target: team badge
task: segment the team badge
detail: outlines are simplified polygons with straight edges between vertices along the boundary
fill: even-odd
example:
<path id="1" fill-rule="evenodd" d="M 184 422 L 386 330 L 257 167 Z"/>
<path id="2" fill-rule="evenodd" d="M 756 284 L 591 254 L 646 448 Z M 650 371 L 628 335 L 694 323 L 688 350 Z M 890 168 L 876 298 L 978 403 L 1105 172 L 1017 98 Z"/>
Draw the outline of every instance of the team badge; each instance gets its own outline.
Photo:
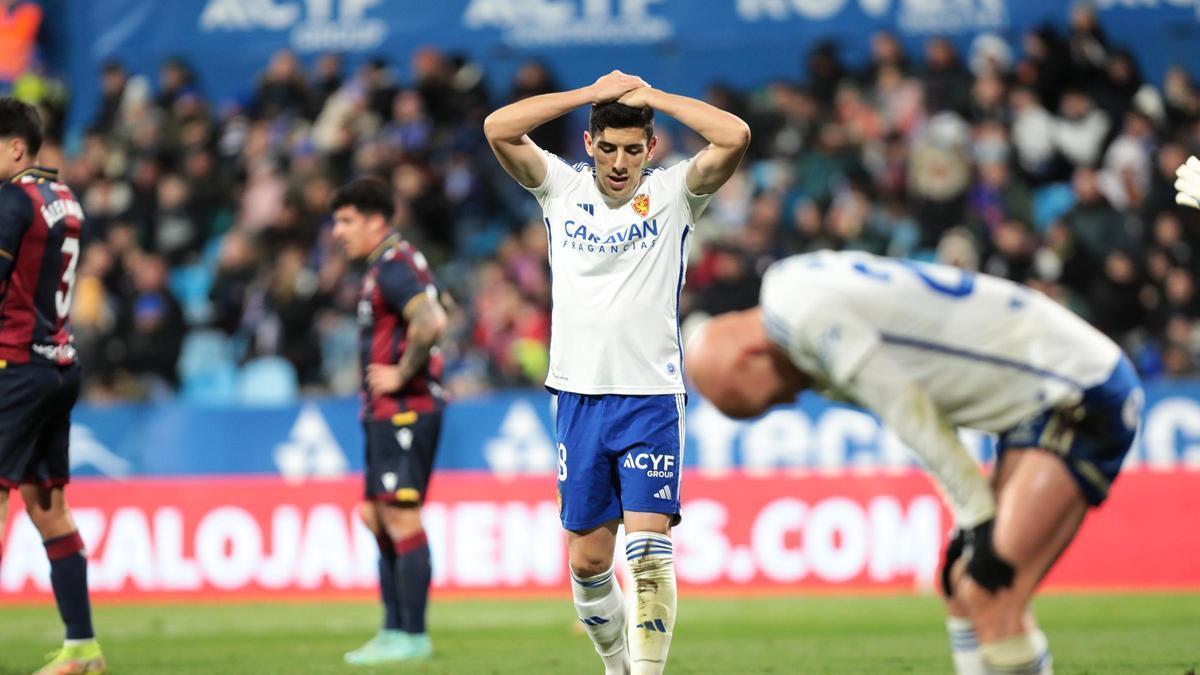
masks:
<path id="1" fill-rule="evenodd" d="M 635 196 L 632 202 L 632 208 L 638 215 L 644 217 L 648 214 L 649 208 L 649 199 L 647 194 L 640 194 Z"/>

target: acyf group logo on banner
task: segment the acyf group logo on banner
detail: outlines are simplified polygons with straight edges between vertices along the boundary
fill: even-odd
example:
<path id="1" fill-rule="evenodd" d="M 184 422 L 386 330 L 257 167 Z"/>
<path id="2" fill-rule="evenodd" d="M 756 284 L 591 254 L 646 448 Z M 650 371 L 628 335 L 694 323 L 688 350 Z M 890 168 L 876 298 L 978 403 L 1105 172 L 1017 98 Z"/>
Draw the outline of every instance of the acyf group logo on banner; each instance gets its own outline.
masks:
<path id="1" fill-rule="evenodd" d="M 205 32 L 266 30 L 271 31 L 290 31 L 289 46 L 299 52 L 338 51 L 364 51 L 378 48 L 388 36 L 388 24 L 382 19 L 367 16 L 368 11 L 384 4 L 382 0 L 208 0 L 199 18 L 200 29 Z"/>

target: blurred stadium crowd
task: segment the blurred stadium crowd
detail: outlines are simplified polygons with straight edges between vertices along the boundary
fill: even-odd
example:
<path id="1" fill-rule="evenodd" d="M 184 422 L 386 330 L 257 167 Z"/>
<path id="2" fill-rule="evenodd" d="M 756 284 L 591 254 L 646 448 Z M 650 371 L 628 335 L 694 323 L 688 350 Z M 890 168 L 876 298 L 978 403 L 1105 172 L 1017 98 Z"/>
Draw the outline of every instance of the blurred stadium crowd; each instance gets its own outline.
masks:
<path id="1" fill-rule="evenodd" d="M 378 59 L 348 70 L 337 55 L 322 55 L 308 70 L 288 51 L 276 54 L 244 101 L 209 102 L 183 60 L 168 60 L 155 83 L 129 76 L 118 61 L 102 67 L 103 107 L 70 157 L 54 144 L 44 151 L 43 164 L 59 165 L 90 216 L 72 314 L 86 371 L 86 396 L 92 401 L 167 396 L 178 390 L 197 400 L 221 399 L 246 363 L 284 363 L 301 391 L 350 392 L 356 390 L 356 272 L 331 245 L 327 205 L 333 189 L 353 175 L 374 174 L 391 182 L 400 198 L 399 229 L 426 252 L 454 303 L 447 359 L 449 388 L 459 394 L 506 386 L 540 384 L 547 366 L 549 291 L 545 231 L 535 202 L 503 174 L 484 144 L 482 117 L 506 101 L 560 89 L 548 69 L 533 61 L 521 67 L 507 92 L 488 91 L 480 63 L 425 48 L 404 65 Z M 749 121 L 755 137 L 742 169 L 717 196 L 698 225 L 682 306 L 685 312 L 715 313 L 755 305 L 760 275 L 772 260 L 817 248 L 855 249 L 950 263 L 1026 282 L 1065 303 L 1122 343 L 1147 377 L 1195 374 L 1200 366 L 1199 221 L 1173 205 L 1173 170 L 1200 147 L 1200 92 L 1182 68 L 1166 72 L 1161 89 L 1145 83 L 1133 55 L 1108 41 L 1090 9 L 1073 9 L 1068 30 L 1038 29 L 1014 44 L 982 35 L 965 54 L 938 37 L 911 54 L 889 33 L 874 34 L 866 67 L 850 68 L 832 43 L 814 46 L 794 81 L 778 81 L 752 91 L 715 83 L 705 96 Z M 557 120 L 534 133 L 538 144 L 568 159 L 583 159 L 581 115 Z M 661 118 L 655 164 L 670 165 L 699 149 L 699 138 Z"/>

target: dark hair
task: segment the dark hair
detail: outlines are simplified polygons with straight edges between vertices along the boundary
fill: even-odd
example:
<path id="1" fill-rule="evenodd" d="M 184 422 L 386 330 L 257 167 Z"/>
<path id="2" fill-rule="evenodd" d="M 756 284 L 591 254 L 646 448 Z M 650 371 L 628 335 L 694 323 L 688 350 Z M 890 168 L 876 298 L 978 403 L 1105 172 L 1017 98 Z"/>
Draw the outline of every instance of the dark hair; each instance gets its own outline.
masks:
<path id="1" fill-rule="evenodd" d="M 334 211 L 347 206 L 353 207 L 363 214 L 380 214 L 390 223 L 396 209 L 395 200 L 392 189 L 387 183 L 375 178 L 360 178 L 351 181 L 337 189 L 332 197 L 330 209 Z"/>
<path id="2" fill-rule="evenodd" d="M 589 123 L 589 130 L 593 137 L 598 136 L 605 128 L 644 128 L 647 141 L 651 138 L 654 132 L 653 117 L 653 109 L 648 107 L 632 107 L 613 101 L 592 105 Z"/>
<path id="3" fill-rule="evenodd" d="M 15 137 L 22 138 L 26 143 L 29 152 L 32 156 L 36 157 L 43 143 L 43 134 L 40 117 L 36 109 L 31 105 L 10 97 L 2 97 L 0 101 L 0 137 L 7 138 Z"/>

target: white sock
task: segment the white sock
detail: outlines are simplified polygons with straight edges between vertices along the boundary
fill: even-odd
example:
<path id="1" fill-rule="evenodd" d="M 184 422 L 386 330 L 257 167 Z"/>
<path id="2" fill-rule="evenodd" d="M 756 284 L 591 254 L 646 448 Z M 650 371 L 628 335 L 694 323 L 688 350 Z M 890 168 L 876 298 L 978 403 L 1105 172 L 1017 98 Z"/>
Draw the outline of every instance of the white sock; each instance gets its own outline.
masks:
<path id="1" fill-rule="evenodd" d="M 986 667 L 973 625 L 969 619 L 952 616 L 946 618 L 946 626 L 948 633 L 956 675 L 987 675 Z"/>
<path id="2" fill-rule="evenodd" d="M 981 645 L 981 651 L 989 673 L 996 675 L 1052 675 L 1052 658 L 1049 652 L 1047 639 L 1041 631 L 1032 632 Z"/>
<path id="3" fill-rule="evenodd" d="M 612 568 L 595 577 L 579 578 L 572 573 L 572 592 L 575 606 L 580 620 L 604 662 L 606 675 L 627 675 L 630 671 L 629 654 L 626 637 L 626 618 L 624 597 Z"/>
<path id="4" fill-rule="evenodd" d="M 671 540 L 667 535 L 649 532 L 634 532 L 626 536 L 626 554 L 635 587 L 636 605 L 630 640 L 633 675 L 658 675 L 662 673 L 667 659 L 676 616 L 676 580 L 673 562 L 673 548 Z"/>
<path id="5" fill-rule="evenodd" d="M 96 641 L 95 636 L 90 638 L 80 639 L 64 639 L 64 646 L 68 647 L 85 645 Z"/>

